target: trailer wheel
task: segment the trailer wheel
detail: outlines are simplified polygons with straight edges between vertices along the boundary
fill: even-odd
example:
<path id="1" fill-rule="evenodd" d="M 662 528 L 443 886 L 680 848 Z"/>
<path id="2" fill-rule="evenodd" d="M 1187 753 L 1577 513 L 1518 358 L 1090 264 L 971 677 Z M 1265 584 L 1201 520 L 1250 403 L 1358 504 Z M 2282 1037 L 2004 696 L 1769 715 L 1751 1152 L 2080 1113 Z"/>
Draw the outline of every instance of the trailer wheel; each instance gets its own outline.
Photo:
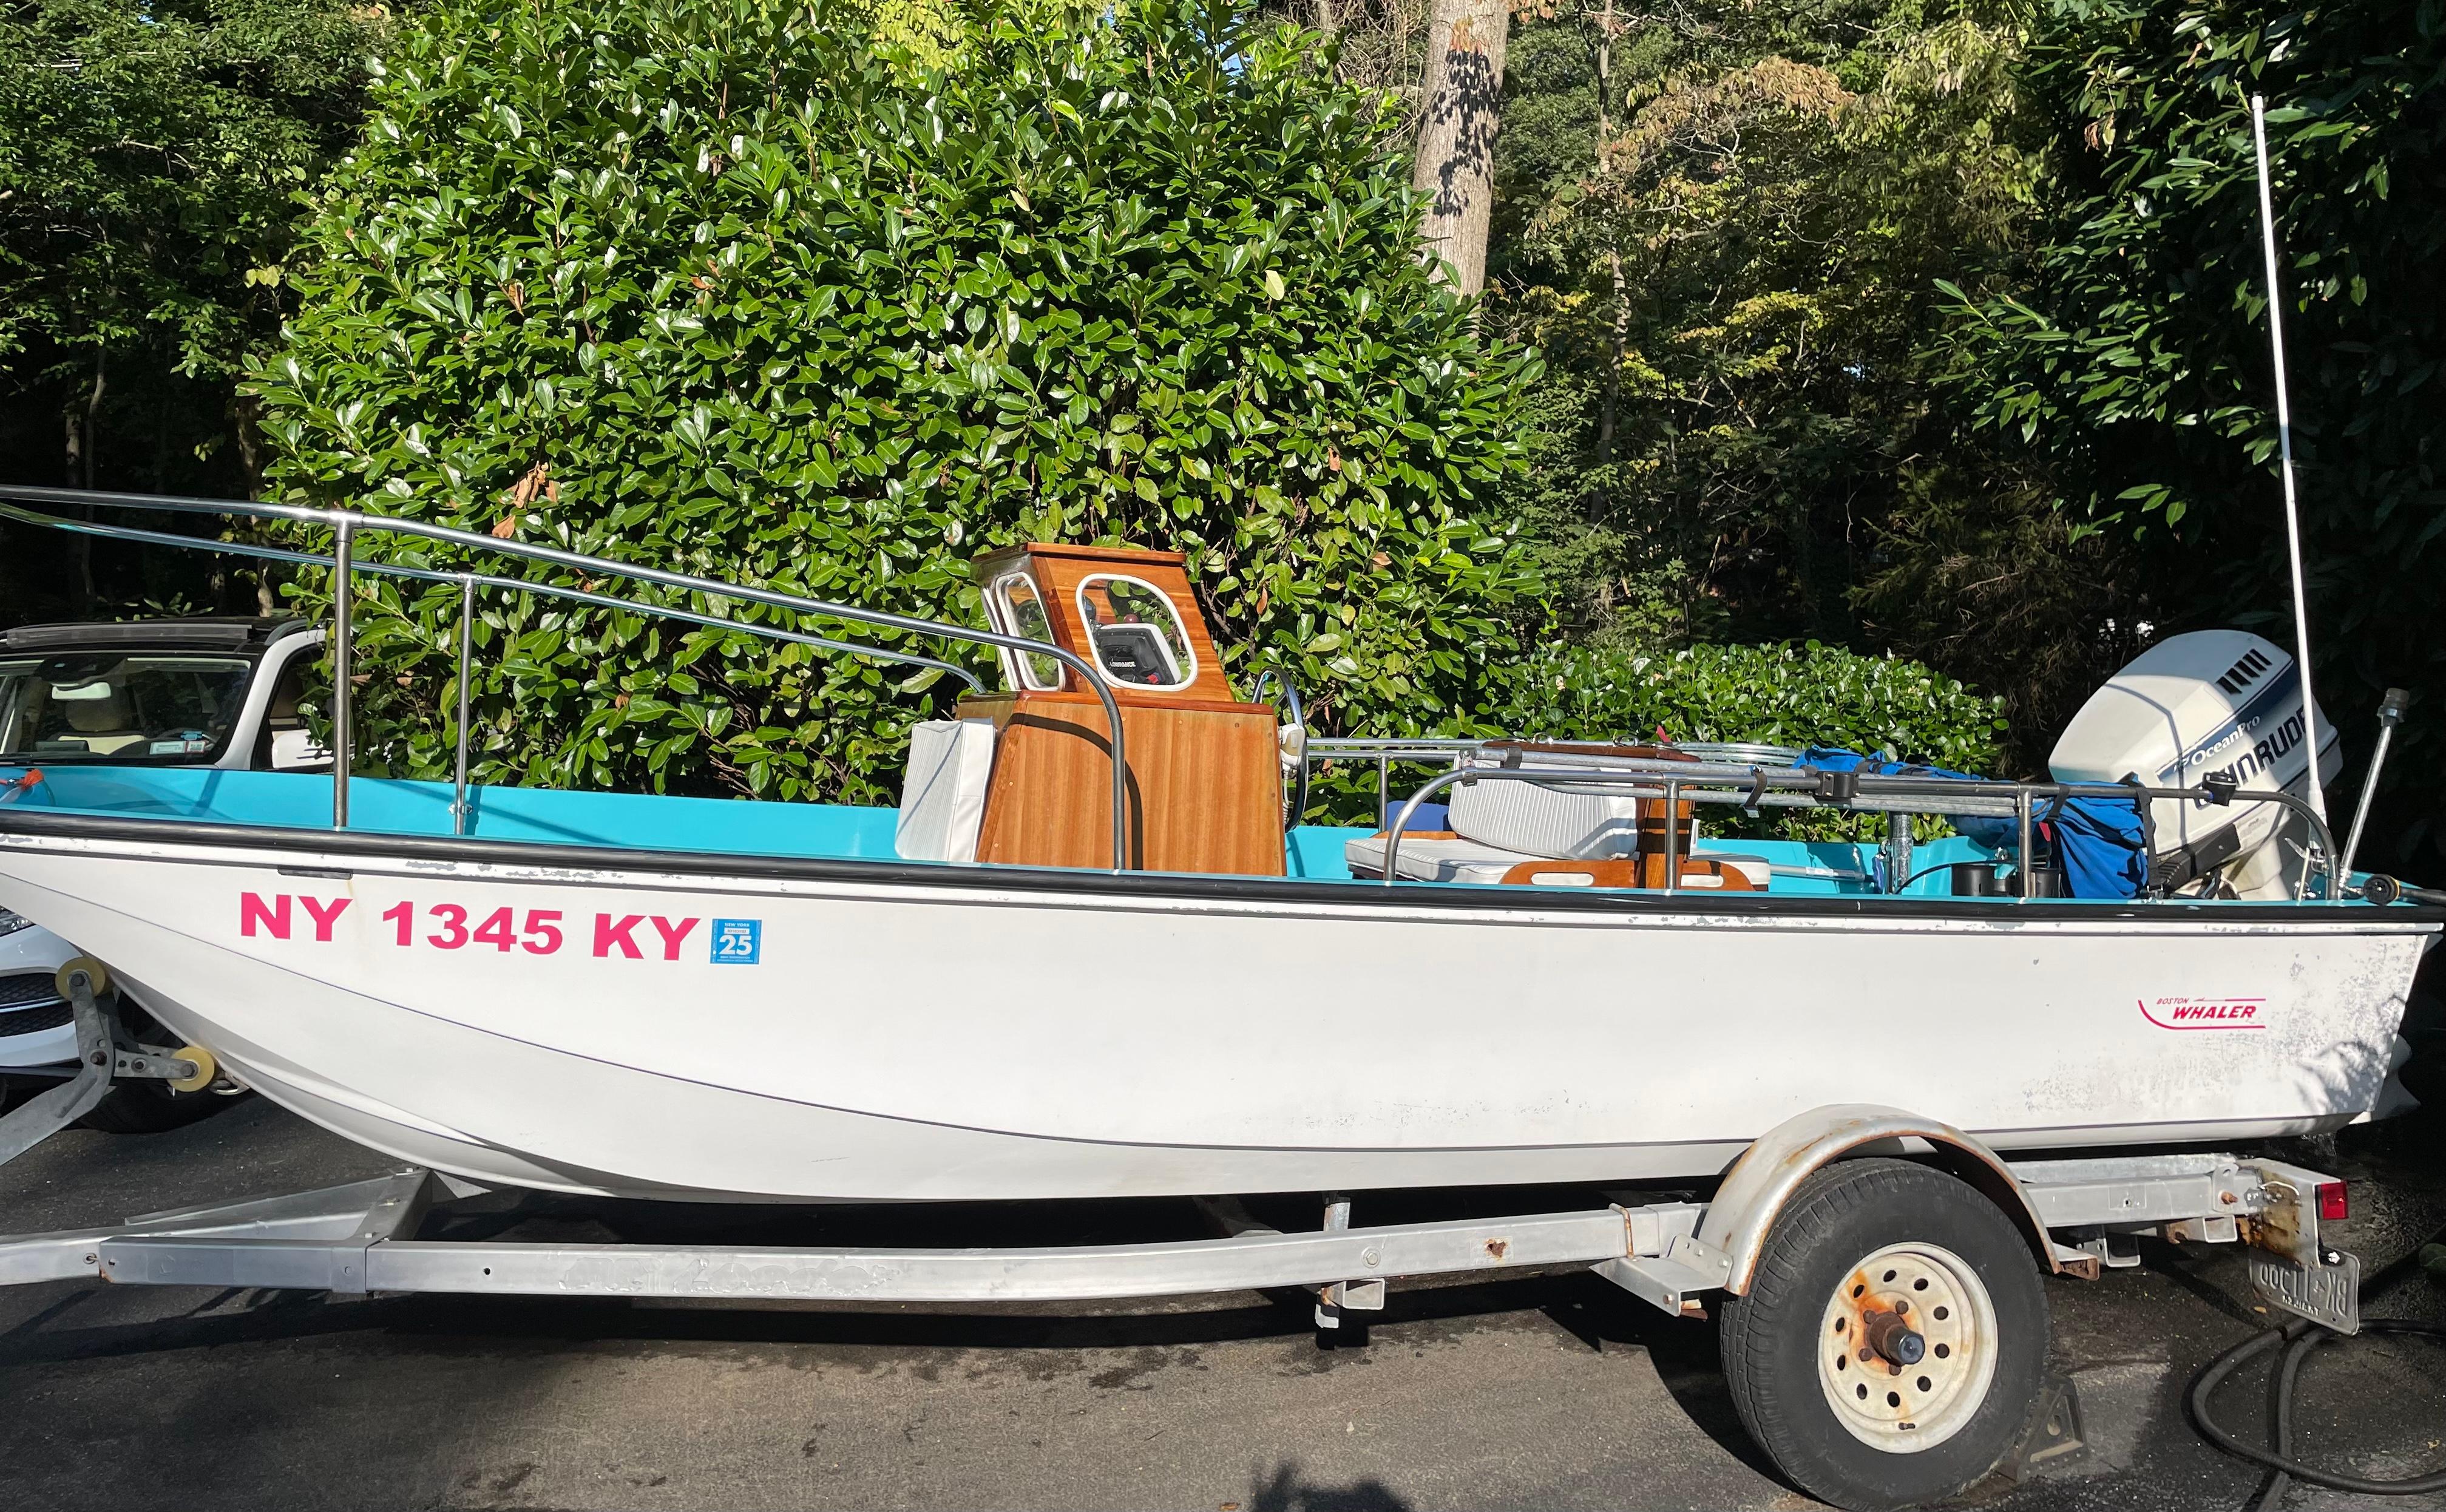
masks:
<path id="1" fill-rule="evenodd" d="M 2048 1318 L 2042 1284 L 2023 1235 L 1986 1197 L 1951 1176 L 1901 1160 L 1865 1159 L 1827 1165 L 1803 1181 L 1768 1235 L 1748 1292 L 1722 1306 L 1721 1357 L 1744 1427 L 1787 1477 L 1813 1495 L 1858 1512 L 1912 1507 L 1952 1497 L 1987 1475 L 2017 1444 L 2036 1408 L 2048 1347 Z"/>

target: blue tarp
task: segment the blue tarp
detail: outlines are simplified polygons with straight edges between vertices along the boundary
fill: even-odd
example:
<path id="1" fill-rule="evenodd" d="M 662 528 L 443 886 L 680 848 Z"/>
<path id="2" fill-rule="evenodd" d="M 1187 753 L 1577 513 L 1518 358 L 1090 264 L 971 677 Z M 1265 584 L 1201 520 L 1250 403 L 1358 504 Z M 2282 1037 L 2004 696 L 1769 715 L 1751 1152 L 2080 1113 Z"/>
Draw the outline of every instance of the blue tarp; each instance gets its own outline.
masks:
<path id="1" fill-rule="evenodd" d="M 2140 896 L 2147 879 L 2146 829 L 2135 801 L 2085 798 L 2049 801 L 2035 815 L 2063 866 L 2068 893 L 2075 898 L 2131 898 Z M 1797 765 L 1828 771 L 1862 770 L 1876 774 L 1977 781 L 1988 780 L 1947 769 L 1883 760 L 1832 747 L 1811 747 Z M 1957 831 L 1991 849 L 2008 849 L 2019 843 L 2016 821 L 1972 816 L 1947 816 Z"/>

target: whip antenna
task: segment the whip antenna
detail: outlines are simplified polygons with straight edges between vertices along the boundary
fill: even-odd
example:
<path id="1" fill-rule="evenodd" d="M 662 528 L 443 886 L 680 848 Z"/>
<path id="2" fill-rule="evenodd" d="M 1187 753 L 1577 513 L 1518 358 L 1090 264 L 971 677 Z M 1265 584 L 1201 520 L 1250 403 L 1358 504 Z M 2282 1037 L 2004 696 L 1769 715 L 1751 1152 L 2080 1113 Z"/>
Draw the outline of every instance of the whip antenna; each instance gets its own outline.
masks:
<path id="1" fill-rule="evenodd" d="M 2297 667 L 2303 697 L 2305 736 L 2308 747 L 2308 800 L 2323 823 L 2327 820 L 2320 773 L 2321 745 L 2312 688 L 2305 585 L 2300 531 L 2282 321 L 2278 251 L 2265 125 L 2264 97 L 2253 95 L 2251 104 L 2267 289 L 2286 534 L 2290 567 Z"/>

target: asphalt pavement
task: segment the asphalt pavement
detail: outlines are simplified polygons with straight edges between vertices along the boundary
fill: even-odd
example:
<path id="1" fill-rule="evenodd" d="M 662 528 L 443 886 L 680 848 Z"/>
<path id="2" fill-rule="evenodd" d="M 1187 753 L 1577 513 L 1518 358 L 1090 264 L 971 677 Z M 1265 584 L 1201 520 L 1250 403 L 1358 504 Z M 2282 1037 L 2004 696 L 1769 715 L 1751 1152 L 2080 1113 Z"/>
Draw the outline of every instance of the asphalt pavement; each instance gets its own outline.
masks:
<path id="1" fill-rule="evenodd" d="M 591 1300 L 344 1295 L 49 1283 L 0 1291 L 0 1505 L 134 1512 L 148 1508 L 1183 1508 L 1220 1512 L 1392 1512 L 1405 1508 L 1797 1509 L 1815 1504 L 1778 1482 L 1743 1438 L 1717 1368 L 1711 1325 L 1669 1319 L 1582 1273 L 1398 1288 L 1364 1347 L 1320 1351 L 1301 1297 L 1246 1294 L 1166 1303 L 1007 1309 L 675 1307 Z M 2148 1245 L 2140 1268 L 2049 1284 L 2057 1370 L 2077 1388 L 2085 1448 L 1972 1496 L 1995 1510 L 2239 1508 L 2259 1477 L 2203 1446 L 2185 1424 L 2178 1394 L 2201 1363 L 2263 1326 L 2234 1249 Z M 190 1129 L 139 1138 L 69 1130 L 0 1171 L 0 1229 L 18 1233 L 110 1221 L 136 1212 L 324 1185 L 382 1173 L 388 1162 L 251 1099 Z M 570 1238 L 681 1238 L 743 1227 L 759 1238 L 890 1233 L 922 1242 L 1161 1235 L 1190 1221 L 1183 1203 L 1076 1204 L 1050 1211 L 740 1213 L 539 1200 L 477 1202 L 449 1231 Z M 2446 1121 L 2420 1116 L 2288 1151 L 2352 1179 L 2356 1219 L 2335 1237 L 2365 1257 L 2370 1313 L 2446 1317 L 2446 1293 L 2409 1258 L 2446 1220 Z M 2446 1465 L 2446 1351 L 2415 1340 L 2368 1339 L 2325 1351 L 2305 1374 L 2301 1441 L 2326 1462 L 2381 1475 Z M 2291 1507 L 2446 1506 L 2446 1498 L 2379 1503 L 2296 1489 Z M 2233 1423 L 2257 1423 L 2261 1394 L 2246 1387 L 2230 1399 Z"/>

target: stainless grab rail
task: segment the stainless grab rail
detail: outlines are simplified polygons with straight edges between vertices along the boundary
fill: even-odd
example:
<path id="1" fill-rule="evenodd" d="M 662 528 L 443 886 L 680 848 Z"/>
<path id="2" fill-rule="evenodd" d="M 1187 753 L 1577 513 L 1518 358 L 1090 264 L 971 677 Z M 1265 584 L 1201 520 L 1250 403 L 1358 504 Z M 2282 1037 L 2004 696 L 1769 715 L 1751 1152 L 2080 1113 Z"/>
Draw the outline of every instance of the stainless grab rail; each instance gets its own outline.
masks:
<path id="1" fill-rule="evenodd" d="M 2334 840 L 2326 822 L 2306 801 L 2279 790 L 2199 786 L 2173 788 L 2136 784 L 1987 782 L 1844 773 L 1857 796 L 1834 803 L 1819 795 L 1820 778 L 1834 773 L 1628 759 L 1606 767 L 1527 766 L 1462 767 L 1433 777 L 1407 800 L 1387 830 L 1382 885 L 1395 885 L 1400 843 L 1418 806 L 1437 791 L 1473 781 L 1527 781 L 1549 786 L 1610 785 L 1626 788 L 1626 797 L 1669 799 L 1668 838 L 1678 830 L 1678 802 L 1703 802 L 1743 806 L 1825 807 L 2014 818 L 2023 846 L 2023 898 L 2029 898 L 2029 830 L 2034 803 L 2043 800 L 2092 798 L 2138 802 L 2176 801 L 2219 805 L 2235 802 L 2270 803 L 2302 815 L 2310 825 L 2325 901 L 2339 897 Z M 1667 863 L 1668 893 L 1679 869 Z"/>
<path id="2" fill-rule="evenodd" d="M 1448 764 L 1458 768 L 1462 757 L 1490 744 L 1486 739 L 1419 737 L 1321 737 L 1306 743 L 1301 779 L 1305 791 L 1308 765 L 1339 760 L 1374 761 L 1377 770 L 1377 809 L 1380 819 L 1389 808 L 1389 770 L 1395 763 L 1430 765 Z"/>
<path id="3" fill-rule="evenodd" d="M 300 505 L 0 484 L 0 498 L 39 503 L 287 520 L 333 529 L 334 613 L 334 827 L 346 827 L 347 815 L 351 612 L 346 589 L 355 565 L 350 560 L 356 533 L 367 531 L 419 538 L 579 571 L 889 629 L 1052 657 L 1076 671 L 1103 706 L 1111 737 L 1113 871 L 1130 870 L 1127 843 L 1127 768 L 1120 709 L 1100 674 L 1082 657 L 1049 643 L 656 569 L 365 511 L 318 509 Z M 517 579 L 477 575 L 477 581 L 713 624 L 772 638 L 817 644 L 851 654 L 939 667 L 979 687 L 973 676 L 947 663 L 884 649 L 772 631 L 748 621 L 720 619 Z M 0 514 L 53 528 L 129 539 L 148 539 L 187 549 L 282 558 L 272 549 L 146 532 L 138 537 L 127 527 L 96 527 L 88 521 L 58 520 L 0 505 Z M 465 574 L 366 563 L 367 571 L 456 582 Z M 286 559 L 312 561 L 309 554 L 290 553 Z"/>
<path id="4" fill-rule="evenodd" d="M 352 572 L 425 581 L 458 583 L 471 578 L 475 584 L 660 616 L 888 662 L 926 667 L 957 677 L 979 693 L 986 690 L 975 674 L 956 665 L 913 652 L 822 637 L 751 621 L 732 619 L 672 606 L 521 578 L 411 566 L 403 563 L 353 560 Z M 335 564 L 330 556 L 245 542 L 211 540 L 169 533 L 47 516 L 7 503 L 4 499 L 14 490 L 0 484 L 0 518 L 79 534 L 329 569 Z"/>
<path id="5" fill-rule="evenodd" d="M 983 682 L 963 668 L 921 654 L 837 640 L 636 599 L 489 574 L 443 571 L 394 563 L 351 560 L 351 572 L 425 581 L 460 583 L 462 587 L 459 652 L 459 717 L 455 734 L 453 835 L 463 836 L 472 809 L 466 799 L 469 765 L 469 694 L 472 653 L 473 587 L 480 585 L 649 614 L 898 664 L 920 666 L 957 677 L 974 691 L 985 692 Z M 244 542 L 214 541 L 169 533 L 50 517 L 0 501 L 0 517 L 74 533 L 335 570 L 333 557 Z"/>
<path id="6" fill-rule="evenodd" d="M 461 574 L 461 594 L 459 648 L 455 752 L 454 797 L 451 807 L 454 835 L 463 837 L 470 815 L 467 800 L 472 648 L 472 626 L 475 615 L 475 575 Z"/>
<path id="7" fill-rule="evenodd" d="M 349 777 L 352 756 L 353 679 L 351 674 L 353 635 L 351 557 L 353 546 L 353 521 L 343 520 L 335 524 L 332 558 L 334 613 L 331 641 L 335 671 L 332 698 L 333 718 L 332 746 L 334 780 L 332 795 L 333 828 L 347 828 L 348 823 Z"/>

